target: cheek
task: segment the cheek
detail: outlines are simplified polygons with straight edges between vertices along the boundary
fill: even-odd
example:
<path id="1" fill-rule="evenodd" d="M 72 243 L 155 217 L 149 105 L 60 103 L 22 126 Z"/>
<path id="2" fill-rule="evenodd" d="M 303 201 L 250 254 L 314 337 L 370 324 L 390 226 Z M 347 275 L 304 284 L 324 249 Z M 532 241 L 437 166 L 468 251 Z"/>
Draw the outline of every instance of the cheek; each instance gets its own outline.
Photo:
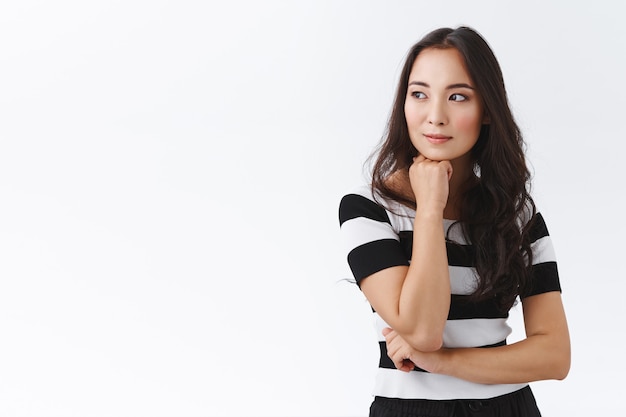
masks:
<path id="1" fill-rule="evenodd" d="M 423 124 L 422 119 L 419 114 L 414 111 L 405 111 L 406 126 L 409 139 L 412 145 L 417 149 L 420 145 L 422 138 L 421 133 Z"/>
<path id="2" fill-rule="evenodd" d="M 409 128 L 418 126 L 423 120 L 423 116 L 420 111 L 421 110 L 410 104 L 405 104 L 405 108 L 404 112 L 406 121 Z"/>
<path id="3" fill-rule="evenodd" d="M 474 114 L 463 114 L 458 117 L 456 125 L 458 129 L 463 131 L 469 134 L 478 136 L 482 125 L 482 119 L 480 115 Z"/>
<path id="4" fill-rule="evenodd" d="M 407 124 L 411 124 L 413 116 L 413 112 L 409 103 L 407 102 L 405 102 L 404 109 L 404 113 Z"/>

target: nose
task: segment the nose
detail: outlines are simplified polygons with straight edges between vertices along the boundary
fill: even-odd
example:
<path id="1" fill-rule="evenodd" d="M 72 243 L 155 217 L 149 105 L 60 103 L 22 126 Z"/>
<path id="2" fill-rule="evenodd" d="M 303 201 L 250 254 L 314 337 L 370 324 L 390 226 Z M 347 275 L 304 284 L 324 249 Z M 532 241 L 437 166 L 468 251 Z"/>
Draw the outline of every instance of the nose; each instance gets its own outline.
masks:
<path id="1" fill-rule="evenodd" d="M 431 103 L 428 114 L 428 123 L 432 125 L 438 125 L 438 126 L 447 124 L 448 120 L 447 119 L 447 114 L 445 110 L 445 103 L 441 100 L 432 100 Z"/>

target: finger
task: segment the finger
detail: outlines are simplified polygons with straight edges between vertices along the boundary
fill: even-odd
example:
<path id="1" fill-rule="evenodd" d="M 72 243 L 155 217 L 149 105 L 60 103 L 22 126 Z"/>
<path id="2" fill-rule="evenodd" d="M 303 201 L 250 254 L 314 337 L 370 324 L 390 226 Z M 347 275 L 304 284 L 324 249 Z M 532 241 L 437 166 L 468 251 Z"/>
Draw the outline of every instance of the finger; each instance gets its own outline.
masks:
<path id="1" fill-rule="evenodd" d="M 395 363 L 396 361 L 400 361 L 406 358 L 407 356 L 400 353 L 401 346 L 396 343 L 392 341 L 386 343 L 387 354 L 394 362 Z"/>
<path id="2" fill-rule="evenodd" d="M 384 336 L 386 336 L 393 331 L 393 329 L 389 327 L 387 327 L 382 330 L 383 337 Z"/>
<path id="3" fill-rule="evenodd" d="M 446 170 L 447 172 L 448 180 L 450 180 L 453 174 L 453 170 L 452 166 L 450 162 L 446 161 Z"/>
<path id="4" fill-rule="evenodd" d="M 389 344 L 393 342 L 397 335 L 397 333 L 396 332 L 392 330 L 391 332 L 387 332 L 387 333 L 385 336 L 386 343 Z"/>
<path id="5" fill-rule="evenodd" d="M 415 364 L 411 361 L 409 359 L 405 359 L 402 363 L 402 366 L 399 368 L 398 369 L 405 372 L 409 372 L 413 370 L 415 366 Z"/>
<path id="6" fill-rule="evenodd" d="M 409 372 L 415 369 L 415 364 L 409 359 L 398 359 L 392 358 L 393 363 L 396 368 L 397 369 L 404 372 Z"/>
<path id="7" fill-rule="evenodd" d="M 403 370 L 403 367 L 405 367 L 404 360 L 402 359 L 398 360 L 394 360 L 394 366 L 399 370 Z"/>
<path id="8" fill-rule="evenodd" d="M 427 159 L 422 155 L 421 154 L 416 157 L 413 158 L 413 162 L 416 163 L 420 163 Z"/>

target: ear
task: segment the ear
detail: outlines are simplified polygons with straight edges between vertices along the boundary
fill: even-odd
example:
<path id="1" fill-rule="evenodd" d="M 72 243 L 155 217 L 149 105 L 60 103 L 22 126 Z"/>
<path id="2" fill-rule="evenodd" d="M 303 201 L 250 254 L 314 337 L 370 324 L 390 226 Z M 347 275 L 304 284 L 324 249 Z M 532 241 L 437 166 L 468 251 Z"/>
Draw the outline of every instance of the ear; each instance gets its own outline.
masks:
<path id="1" fill-rule="evenodd" d="M 490 124 L 490 119 L 489 115 L 485 113 L 483 116 L 482 123 L 482 124 L 486 124 L 486 125 Z"/>

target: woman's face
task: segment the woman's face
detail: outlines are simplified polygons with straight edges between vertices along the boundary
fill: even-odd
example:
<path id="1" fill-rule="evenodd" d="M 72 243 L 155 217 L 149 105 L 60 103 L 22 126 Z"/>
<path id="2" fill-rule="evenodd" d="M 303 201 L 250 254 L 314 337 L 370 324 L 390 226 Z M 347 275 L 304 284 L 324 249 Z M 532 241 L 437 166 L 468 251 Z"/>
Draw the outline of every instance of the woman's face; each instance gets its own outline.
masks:
<path id="1" fill-rule="evenodd" d="M 469 152 L 477 142 L 482 124 L 486 122 L 481 99 L 465 67 L 464 59 L 455 48 L 443 49 L 428 48 L 422 51 L 414 62 L 409 77 L 409 83 L 405 103 L 405 114 L 410 140 L 419 153 L 432 160 L 448 160 L 469 159 Z"/>

